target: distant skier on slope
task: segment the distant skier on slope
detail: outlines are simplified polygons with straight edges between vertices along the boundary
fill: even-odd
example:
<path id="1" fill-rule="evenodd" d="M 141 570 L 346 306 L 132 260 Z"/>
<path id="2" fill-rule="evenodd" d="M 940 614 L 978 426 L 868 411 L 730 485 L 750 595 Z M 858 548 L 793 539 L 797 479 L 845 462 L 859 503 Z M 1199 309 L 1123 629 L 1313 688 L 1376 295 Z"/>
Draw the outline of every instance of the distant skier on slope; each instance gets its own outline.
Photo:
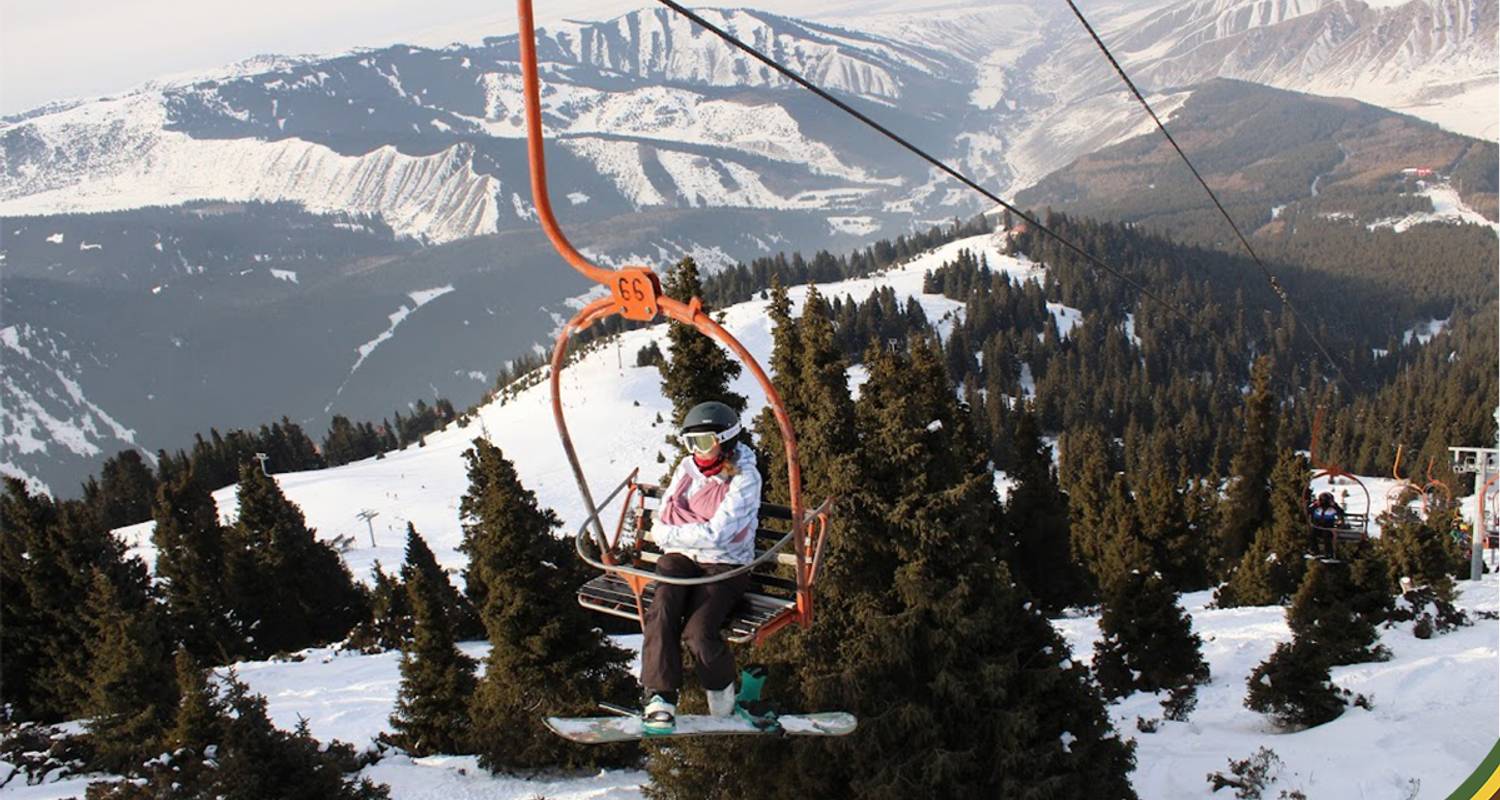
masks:
<path id="1" fill-rule="evenodd" d="M 693 407 L 684 418 L 680 436 L 692 455 L 679 463 L 666 489 L 649 535 L 664 553 L 656 565 L 659 574 L 678 578 L 717 575 L 753 560 L 762 482 L 752 450 L 736 439 L 743 430 L 737 413 L 721 402 L 704 402 Z M 695 659 L 698 679 L 706 691 L 710 715 L 734 715 L 736 700 L 734 657 L 719 630 L 752 581 L 748 573 L 718 582 L 689 586 L 660 583 L 645 618 L 641 682 L 644 692 L 643 729 L 650 734 L 672 733 L 676 725 L 676 705 L 683 680 L 682 651 L 684 644 Z"/>

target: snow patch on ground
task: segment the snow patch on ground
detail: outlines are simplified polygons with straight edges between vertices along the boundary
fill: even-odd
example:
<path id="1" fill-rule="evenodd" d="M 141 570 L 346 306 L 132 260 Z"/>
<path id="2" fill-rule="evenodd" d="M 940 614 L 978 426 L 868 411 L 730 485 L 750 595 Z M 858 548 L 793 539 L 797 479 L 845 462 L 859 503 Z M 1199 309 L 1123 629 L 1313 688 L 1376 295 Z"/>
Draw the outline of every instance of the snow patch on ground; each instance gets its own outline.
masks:
<path id="1" fill-rule="evenodd" d="M 273 268 L 269 271 L 274 278 L 295 284 L 299 283 L 298 276 L 295 271 L 278 269 Z"/>
<path id="2" fill-rule="evenodd" d="M 53 496 L 49 485 L 29 473 L 21 467 L 9 461 L 0 461 L 0 474 L 18 479 L 25 483 L 28 491 L 32 494 L 42 494 Z"/>
<path id="3" fill-rule="evenodd" d="M 871 216 L 829 216 L 827 221 L 831 229 L 836 233 L 841 233 L 859 236 L 865 236 L 877 232 L 881 227 L 880 222 Z"/>
<path id="4" fill-rule="evenodd" d="M 1435 209 L 1431 212 L 1419 212 L 1400 217 L 1382 219 L 1366 226 L 1370 230 L 1390 228 L 1397 233 L 1402 233 L 1416 225 L 1432 223 L 1471 224 L 1486 226 L 1500 234 L 1500 223 L 1492 222 L 1470 208 L 1463 202 L 1456 189 L 1444 183 L 1427 187 L 1417 195 L 1429 198 Z"/>
<path id="5" fill-rule="evenodd" d="M 1059 334 L 1063 338 L 1067 338 L 1075 327 L 1083 321 L 1083 312 L 1078 309 L 1054 302 L 1047 302 L 1046 305 L 1057 325 Z"/>
<path id="6" fill-rule="evenodd" d="M 99 455 L 102 451 L 97 441 L 106 441 L 106 437 L 133 444 L 135 431 L 117 421 L 87 397 L 79 381 L 80 370 L 68 351 L 49 338 L 46 330 L 23 323 L 0 328 L 0 353 L 11 370 L 0 372 L 0 384 L 6 404 L 6 427 L 0 435 L 7 447 L 17 454 L 47 452 L 49 442 L 55 442 L 76 455 L 88 457 Z M 45 375 L 48 384 L 35 393 L 15 380 L 15 363 L 23 361 L 39 375 Z M 58 416 L 65 413 L 78 416 Z"/>
<path id="7" fill-rule="evenodd" d="M 1434 319 L 1415 325 L 1404 332 L 1402 341 L 1403 345 L 1408 344 L 1415 338 L 1419 344 L 1425 345 L 1433 338 L 1444 331 L 1449 323 L 1449 319 L 1438 320 Z"/>
<path id="8" fill-rule="evenodd" d="M 996 493 L 1002 503 L 1007 503 L 1011 492 L 1017 483 L 1015 479 L 1010 478 L 1006 472 L 1002 470 L 994 470 L 994 485 Z"/>
<path id="9" fill-rule="evenodd" d="M 389 326 L 373 339 L 357 347 L 358 356 L 345 379 L 334 393 L 335 398 L 341 394 L 349 379 L 380 345 L 394 336 L 397 328 L 414 312 L 433 300 L 455 290 L 451 284 L 440 288 L 415 291 L 408 293 L 414 304 L 411 308 L 404 304 L 388 316 Z M 331 409 L 333 401 L 330 401 L 324 411 Z"/>
<path id="10" fill-rule="evenodd" d="M 1341 717 L 1320 727 L 1293 733 L 1278 733 L 1265 718 L 1243 707 L 1247 676 L 1281 642 L 1291 639 L 1282 606 L 1210 609 L 1211 591 L 1182 596 L 1212 671 L 1211 683 L 1199 688 L 1197 708 L 1186 722 L 1162 721 L 1156 734 L 1136 731 L 1136 718 L 1161 718 L 1158 696 L 1135 694 L 1111 705 L 1111 716 L 1118 731 L 1137 742 L 1137 768 L 1131 780 L 1141 798 L 1210 798 L 1205 774 L 1227 770 L 1227 760 L 1249 757 L 1260 747 L 1272 748 L 1285 765 L 1267 797 L 1299 788 L 1310 797 L 1351 798 L 1407 798 L 1411 780 L 1420 782 L 1421 797 L 1444 797 L 1477 767 L 1500 731 L 1494 710 L 1500 705 L 1495 666 L 1500 654 L 1500 628 L 1492 619 L 1428 640 L 1415 639 L 1408 626 L 1382 631 L 1381 641 L 1394 652 L 1392 661 L 1334 668 L 1333 683 L 1374 700 L 1371 711 L 1350 707 Z M 1099 636 L 1097 616 L 1053 621 L 1078 657 L 1089 658 Z M 1499 581 L 1491 574 L 1479 583 L 1461 582 L 1458 605 L 1471 611 L 1496 612 Z"/>

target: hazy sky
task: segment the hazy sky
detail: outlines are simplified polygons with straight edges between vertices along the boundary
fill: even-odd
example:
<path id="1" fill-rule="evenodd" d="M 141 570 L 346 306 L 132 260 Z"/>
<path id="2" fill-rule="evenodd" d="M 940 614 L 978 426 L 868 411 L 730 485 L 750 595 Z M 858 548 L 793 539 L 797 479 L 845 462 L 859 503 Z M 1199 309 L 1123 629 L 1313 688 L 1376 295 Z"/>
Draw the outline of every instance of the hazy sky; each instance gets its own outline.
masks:
<path id="1" fill-rule="evenodd" d="M 514 0 L 0 0 L 0 113 L 14 113 L 52 100 L 119 92 L 158 77 L 210 69 L 264 53 L 292 54 L 337 52 L 359 46 L 377 47 L 399 42 L 439 44 L 455 41 L 477 41 L 484 36 L 515 32 Z M 561 17 L 608 18 L 644 4 L 650 0 L 541 0 L 536 4 L 539 20 Z"/>
<path id="2" fill-rule="evenodd" d="M 207 70 L 261 54 L 336 53 L 355 47 L 379 47 L 399 42 L 426 45 L 479 41 L 483 36 L 515 32 L 515 0 L 0 0 L 0 113 L 16 113 L 52 100 L 117 93 L 159 77 Z M 605 19 L 654 2 L 649 0 L 535 0 L 539 23 L 562 18 Z M 810 4 L 822 15 L 834 10 L 888 6 L 892 0 L 837 0 L 808 3 L 802 0 L 730 0 L 700 5 L 752 7 L 805 16 Z"/>

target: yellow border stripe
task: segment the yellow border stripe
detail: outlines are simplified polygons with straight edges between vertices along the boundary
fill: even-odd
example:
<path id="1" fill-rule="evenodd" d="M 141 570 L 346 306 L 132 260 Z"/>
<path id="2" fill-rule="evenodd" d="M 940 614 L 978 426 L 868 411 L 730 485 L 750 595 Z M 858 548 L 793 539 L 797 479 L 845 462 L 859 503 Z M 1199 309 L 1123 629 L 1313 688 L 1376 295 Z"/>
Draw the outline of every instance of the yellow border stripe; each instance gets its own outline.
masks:
<path id="1" fill-rule="evenodd" d="M 1493 800 L 1500 795 L 1500 741 L 1497 741 L 1476 771 L 1459 786 L 1457 790 L 1448 796 L 1448 800 Z"/>

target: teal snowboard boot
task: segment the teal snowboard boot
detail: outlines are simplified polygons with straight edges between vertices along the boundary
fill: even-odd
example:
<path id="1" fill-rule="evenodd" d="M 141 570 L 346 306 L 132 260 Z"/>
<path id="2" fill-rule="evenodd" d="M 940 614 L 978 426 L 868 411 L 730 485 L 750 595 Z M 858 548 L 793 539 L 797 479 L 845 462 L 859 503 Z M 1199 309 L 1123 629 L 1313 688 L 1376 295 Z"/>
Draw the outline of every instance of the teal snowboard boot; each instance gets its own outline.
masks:
<path id="1" fill-rule="evenodd" d="M 779 727 L 776 714 L 762 695 L 768 675 L 768 668 L 763 665 L 750 665 L 741 670 L 739 684 L 739 690 L 736 696 L 735 715 L 762 730 L 768 730 Z"/>
<path id="2" fill-rule="evenodd" d="M 678 693 L 674 691 L 663 691 L 659 692 L 648 692 L 641 718 L 642 731 L 646 736 L 674 734 L 676 727 L 675 711 Z"/>

